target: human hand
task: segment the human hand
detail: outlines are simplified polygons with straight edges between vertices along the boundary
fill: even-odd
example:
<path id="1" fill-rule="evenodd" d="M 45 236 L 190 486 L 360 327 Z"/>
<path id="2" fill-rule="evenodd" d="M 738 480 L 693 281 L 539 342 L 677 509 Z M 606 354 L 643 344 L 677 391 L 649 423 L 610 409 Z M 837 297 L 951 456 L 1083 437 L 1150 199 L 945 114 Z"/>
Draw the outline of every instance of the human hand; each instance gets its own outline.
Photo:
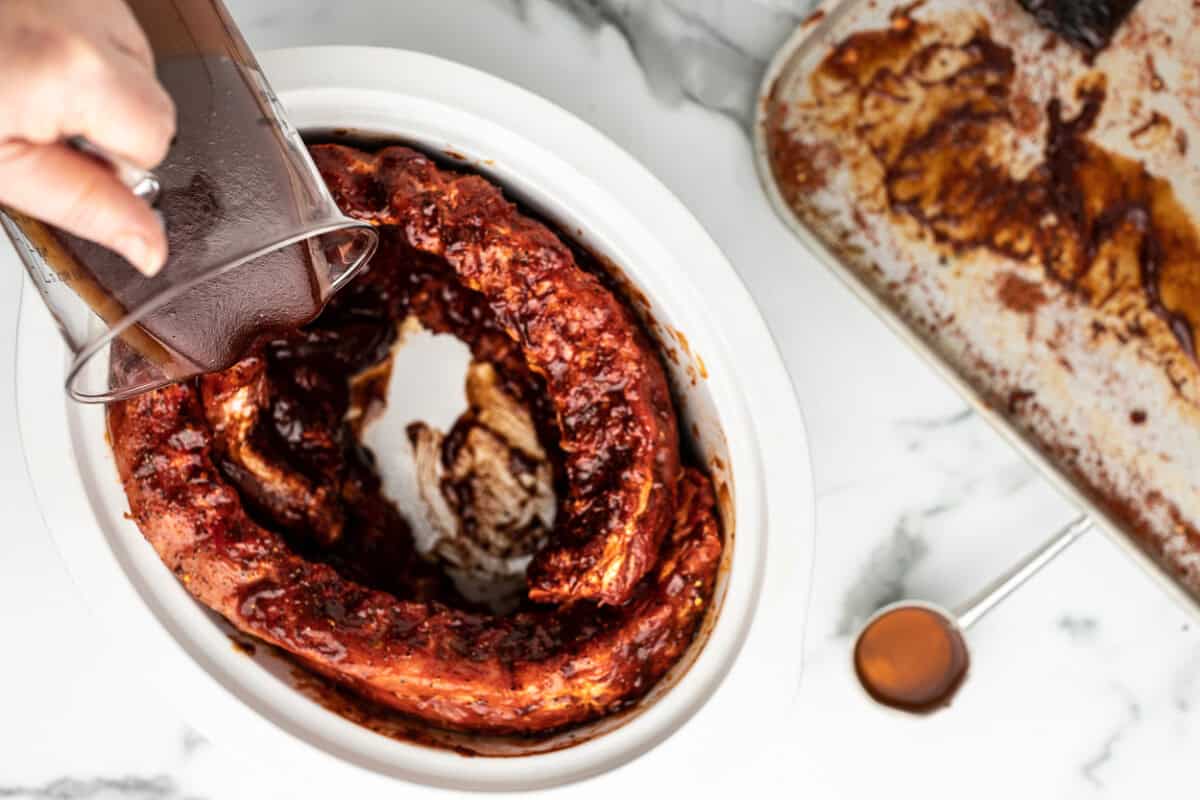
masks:
<path id="1" fill-rule="evenodd" d="M 150 170 L 164 158 L 175 130 L 175 106 L 155 77 L 153 56 L 147 39 L 123 0 L 0 0 L 0 203 L 117 251 L 147 276 L 162 268 L 167 254 L 166 235 L 155 212 L 120 182 L 111 168 L 65 144 L 66 137 L 81 136 L 98 147 L 137 166 Z"/>

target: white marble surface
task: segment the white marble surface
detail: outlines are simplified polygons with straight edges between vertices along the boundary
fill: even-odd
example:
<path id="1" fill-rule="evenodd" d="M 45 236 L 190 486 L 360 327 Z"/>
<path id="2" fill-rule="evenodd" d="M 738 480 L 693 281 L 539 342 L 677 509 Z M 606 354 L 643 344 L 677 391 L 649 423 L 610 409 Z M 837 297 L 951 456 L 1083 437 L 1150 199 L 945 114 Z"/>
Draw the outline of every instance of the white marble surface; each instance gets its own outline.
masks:
<path id="1" fill-rule="evenodd" d="M 797 245 L 770 213 L 751 165 L 745 119 L 765 60 L 806 9 L 805 0 L 246 0 L 230 0 L 231 9 L 254 48 L 324 43 L 385 45 L 426 51 L 487 70 L 548 97 L 606 132 L 664 180 L 708 227 L 749 285 L 784 351 L 806 414 L 812 442 L 818 500 L 818 539 L 803 679 L 786 730 L 757 731 L 752 708 L 737 735 L 763 737 L 758 763 L 698 765 L 692 776 L 663 776 L 663 784 L 692 796 L 810 797 L 929 796 L 1125 797 L 1188 792 L 1200 736 L 1200 640 L 1190 620 L 1099 534 L 1086 538 L 972 632 L 973 673 L 957 703 L 938 716 L 914 720 L 882 713 L 859 697 L 847 668 L 848 632 L 871 608 L 904 595 L 955 604 L 1071 516 L 1072 510 L 826 272 L 796 267 Z M 165 698 L 146 695 L 138 678 L 155 665 L 127 662 L 97 637 L 42 526 L 23 476 L 12 405 L 12 347 L 0 352 L 0 493 L 6 509 L 0 539 L 0 799 L 341 797 L 338 784 L 295 764 L 285 775 L 194 731 Z M 18 275 L 0 275 L 0 318 L 12 319 Z M 601 796 L 603 780 L 576 789 L 572 796 Z"/>

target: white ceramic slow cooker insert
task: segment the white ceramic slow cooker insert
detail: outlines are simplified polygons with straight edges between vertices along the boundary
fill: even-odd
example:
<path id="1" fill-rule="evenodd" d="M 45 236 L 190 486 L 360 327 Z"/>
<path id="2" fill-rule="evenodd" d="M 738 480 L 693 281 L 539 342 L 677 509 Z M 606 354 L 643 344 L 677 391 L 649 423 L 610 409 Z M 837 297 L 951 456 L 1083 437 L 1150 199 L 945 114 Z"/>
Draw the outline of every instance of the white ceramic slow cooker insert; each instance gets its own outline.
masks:
<path id="1" fill-rule="evenodd" d="M 147 680 L 214 741 L 294 769 L 338 770 L 342 779 L 369 785 L 396 778 L 432 786 L 468 790 L 532 790 L 603 774 L 613 787 L 638 780 L 639 770 L 690 769 L 708 759 L 752 759 L 760 748 L 752 728 L 769 729 L 769 716 L 786 713 L 798 685 L 811 558 L 813 503 L 806 439 L 792 387 L 765 325 L 729 263 L 687 210 L 646 170 L 606 138 L 565 111 L 494 77 L 422 54 L 370 48 L 307 48 L 266 53 L 261 63 L 294 124 L 304 132 L 350 131 L 353 135 L 454 154 L 618 267 L 640 298 L 664 347 L 672 351 L 667 366 L 677 398 L 681 431 L 722 494 L 726 552 L 711 616 L 697 641 L 668 677 L 631 711 L 540 744 L 484 743 L 478 750 L 523 753 L 518 757 L 474 757 L 385 737 L 336 715 L 297 690 L 290 665 L 261 646 L 252 659 L 231 646 L 228 625 L 189 597 L 124 514 L 128 508 L 105 437 L 102 408 L 69 403 L 61 390 L 68 355 L 48 315 L 26 285 L 18 347 L 18 405 L 23 438 L 32 481 L 48 526 L 86 601 Z M 615 774 L 607 774 L 671 737 L 671 744 Z"/>

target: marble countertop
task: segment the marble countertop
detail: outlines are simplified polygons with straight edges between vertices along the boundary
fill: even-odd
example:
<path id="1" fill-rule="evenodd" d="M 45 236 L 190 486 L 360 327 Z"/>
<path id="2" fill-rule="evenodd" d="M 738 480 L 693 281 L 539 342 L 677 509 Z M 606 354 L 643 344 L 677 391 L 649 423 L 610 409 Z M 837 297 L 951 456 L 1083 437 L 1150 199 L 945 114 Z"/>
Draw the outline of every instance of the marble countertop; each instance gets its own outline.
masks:
<path id="1" fill-rule="evenodd" d="M 952 708 L 930 718 L 906 719 L 873 708 L 856 692 L 848 666 L 848 633 L 874 608 L 900 597 L 919 597 L 954 605 L 1052 533 L 1073 510 L 829 274 L 799 264 L 798 247 L 762 197 L 751 162 L 747 120 L 765 61 L 806 12 L 809 0 L 401 0 L 228 0 L 233 13 L 254 48 L 330 43 L 383 45 L 425 51 L 494 73 L 559 103 L 609 135 L 651 169 L 689 206 L 725 250 L 760 305 L 786 357 L 810 428 L 818 504 L 816 564 L 805 643 L 806 665 L 785 730 L 766 732 L 757 763 L 708 765 L 691 776 L 663 776 L 664 785 L 703 797 L 706 789 L 769 797 L 960 796 L 1144 797 L 1187 785 L 1200 734 L 1200 636 L 1187 616 L 1100 534 L 1089 535 L 971 632 L 972 676 Z M 13 350 L 9 345 L 0 357 L 0 490 L 6 509 L 0 556 L 0 798 L 74 800 L 341 796 L 338 785 L 313 780 L 299 763 L 284 774 L 206 738 L 138 683 L 153 664 L 129 663 L 96 634 L 42 526 L 23 473 L 12 402 Z M 13 318 L 19 275 L 0 275 L 0 318 Z M 571 796 L 601 795 L 603 780 L 576 789 Z M 744 736 L 758 734 L 749 711 Z"/>

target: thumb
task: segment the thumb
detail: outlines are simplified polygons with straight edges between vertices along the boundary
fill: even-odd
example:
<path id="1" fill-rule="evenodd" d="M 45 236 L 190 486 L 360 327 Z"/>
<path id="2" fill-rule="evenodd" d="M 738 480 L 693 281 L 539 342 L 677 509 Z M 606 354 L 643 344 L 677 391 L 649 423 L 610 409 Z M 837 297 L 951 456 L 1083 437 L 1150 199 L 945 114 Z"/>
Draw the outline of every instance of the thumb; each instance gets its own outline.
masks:
<path id="1" fill-rule="evenodd" d="M 120 254 L 144 275 L 152 276 L 160 270 L 166 259 L 167 243 L 164 229 L 154 211 L 121 183 L 109 167 L 61 143 L 41 144 L 16 141 L 0 145 L 0 202 L 80 237 L 93 241 Z"/>

